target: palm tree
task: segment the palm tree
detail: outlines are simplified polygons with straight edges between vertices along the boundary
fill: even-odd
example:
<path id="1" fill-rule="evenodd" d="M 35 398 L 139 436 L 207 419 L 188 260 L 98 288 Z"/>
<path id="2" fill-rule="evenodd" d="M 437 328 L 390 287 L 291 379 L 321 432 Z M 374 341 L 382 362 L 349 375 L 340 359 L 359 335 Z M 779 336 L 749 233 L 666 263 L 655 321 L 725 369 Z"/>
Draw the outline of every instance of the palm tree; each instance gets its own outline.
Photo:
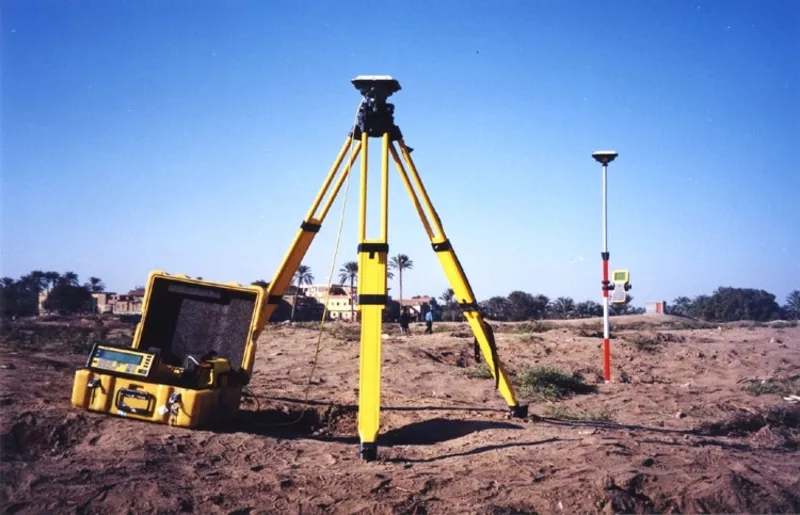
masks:
<path id="1" fill-rule="evenodd" d="M 675 314 L 679 315 L 688 316 L 692 306 L 692 300 L 685 296 L 680 296 L 673 300 L 671 307 L 669 309 L 670 314 Z"/>
<path id="2" fill-rule="evenodd" d="M 585 318 L 593 316 L 593 313 L 595 309 L 595 302 L 590 300 L 588 301 L 580 302 L 576 304 L 574 310 L 577 318 Z"/>
<path id="3" fill-rule="evenodd" d="M 46 277 L 45 272 L 38 270 L 30 272 L 30 276 L 34 282 L 36 286 L 38 291 L 46 290 L 48 285 L 48 280 Z"/>
<path id="4" fill-rule="evenodd" d="M 105 286 L 101 279 L 96 277 L 89 277 L 89 283 L 88 287 L 92 293 L 99 293 L 105 291 Z"/>
<path id="5" fill-rule="evenodd" d="M 447 288 L 440 296 L 439 298 L 444 304 L 448 309 L 453 302 L 454 300 L 454 291 L 452 288 Z"/>
<path id="6" fill-rule="evenodd" d="M 44 277 L 47 282 L 47 288 L 49 292 L 55 285 L 59 283 L 61 277 L 60 273 L 53 271 L 49 271 L 44 273 Z"/>
<path id="7" fill-rule="evenodd" d="M 309 266 L 300 264 L 295 273 L 294 277 L 297 286 L 295 290 L 291 313 L 290 320 L 294 321 L 295 310 L 297 303 L 297 298 L 300 290 L 300 286 L 304 284 L 309 285 L 313 283 L 314 277 Z"/>
<path id="8" fill-rule="evenodd" d="M 65 283 L 71 286 L 78 286 L 79 282 L 78 275 L 72 271 L 68 271 L 63 274 L 62 279 Z"/>
<path id="9" fill-rule="evenodd" d="M 454 302 L 455 298 L 454 290 L 452 288 L 448 288 L 440 295 L 439 299 L 443 302 L 444 307 L 447 311 L 450 316 L 450 320 L 453 321 L 455 320 L 455 315 L 453 307 Z"/>
<path id="10" fill-rule="evenodd" d="M 391 258 L 390 267 L 399 271 L 399 301 L 402 306 L 403 288 L 403 271 L 413 269 L 413 262 L 406 254 L 399 254 Z"/>
<path id="11" fill-rule="evenodd" d="M 554 301 L 553 306 L 553 311 L 558 314 L 563 318 L 569 318 L 575 308 L 575 304 L 572 298 L 568 297 L 559 297 Z"/>
<path id="12" fill-rule="evenodd" d="M 350 285 L 351 320 L 354 320 L 354 283 L 357 279 L 358 275 L 358 263 L 355 261 L 350 261 L 345 263 L 339 271 L 340 273 L 339 279 L 340 281 L 340 285 L 344 285 L 344 283 L 349 281 Z"/>

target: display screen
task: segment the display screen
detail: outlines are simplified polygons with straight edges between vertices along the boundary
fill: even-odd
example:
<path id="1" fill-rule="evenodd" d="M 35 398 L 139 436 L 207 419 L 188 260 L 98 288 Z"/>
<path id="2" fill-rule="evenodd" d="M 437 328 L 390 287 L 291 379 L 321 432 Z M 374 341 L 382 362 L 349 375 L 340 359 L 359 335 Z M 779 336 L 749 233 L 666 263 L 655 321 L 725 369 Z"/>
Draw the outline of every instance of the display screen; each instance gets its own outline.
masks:
<path id="1" fill-rule="evenodd" d="M 626 279 L 626 274 L 623 272 L 618 272 L 614 274 L 614 281 L 625 281 Z"/>
<path id="2" fill-rule="evenodd" d="M 111 361 L 115 361 L 119 363 L 131 364 L 137 366 L 141 364 L 143 357 L 140 355 L 132 354 L 106 349 L 99 349 L 97 353 L 97 358 Z"/>

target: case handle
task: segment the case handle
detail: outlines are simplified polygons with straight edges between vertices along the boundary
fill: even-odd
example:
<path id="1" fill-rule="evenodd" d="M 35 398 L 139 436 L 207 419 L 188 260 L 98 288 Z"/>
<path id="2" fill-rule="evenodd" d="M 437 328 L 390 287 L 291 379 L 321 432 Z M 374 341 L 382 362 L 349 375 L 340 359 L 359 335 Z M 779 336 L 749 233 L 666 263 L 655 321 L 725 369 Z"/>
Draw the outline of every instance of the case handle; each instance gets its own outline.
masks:
<path id="1" fill-rule="evenodd" d="M 140 415 L 149 415 L 153 412 L 154 402 L 154 397 L 149 393 L 145 391 L 125 388 L 118 390 L 115 403 L 118 410 L 125 413 L 130 413 Z M 135 399 L 147 401 L 147 408 L 138 408 L 129 406 L 125 403 L 125 399 L 130 397 Z"/>

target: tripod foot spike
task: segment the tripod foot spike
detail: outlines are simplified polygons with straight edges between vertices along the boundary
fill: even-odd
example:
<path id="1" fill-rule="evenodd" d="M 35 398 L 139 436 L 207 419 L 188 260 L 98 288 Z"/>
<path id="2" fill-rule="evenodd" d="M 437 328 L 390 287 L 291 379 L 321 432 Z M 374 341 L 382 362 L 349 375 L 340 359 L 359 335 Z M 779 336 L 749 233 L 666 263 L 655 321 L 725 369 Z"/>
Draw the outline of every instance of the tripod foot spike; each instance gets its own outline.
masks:
<path id="1" fill-rule="evenodd" d="M 511 417 L 523 419 L 528 417 L 528 405 L 516 405 L 510 407 L 509 412 Z"/>
<path id="2" fill-rule="evenodd" d="M 375 461 L 377 458 L 377 444 L 373 442 L 374 443 L 361 443 L 360 448 L 360 456 L 362 460 L 369 462 Z"/>

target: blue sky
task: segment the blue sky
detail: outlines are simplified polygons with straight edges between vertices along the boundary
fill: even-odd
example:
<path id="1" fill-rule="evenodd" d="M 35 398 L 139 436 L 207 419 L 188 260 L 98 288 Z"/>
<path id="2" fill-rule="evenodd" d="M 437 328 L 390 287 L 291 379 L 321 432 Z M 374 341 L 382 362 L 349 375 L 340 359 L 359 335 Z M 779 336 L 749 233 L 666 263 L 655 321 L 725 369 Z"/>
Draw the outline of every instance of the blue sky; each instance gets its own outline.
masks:
<path id="1" fill-rule="evenodd" d="M 635 303 L 708 293 L 721 285 L 766 288 L 783 302 L 787 293 L 800 287 L 800 176 L 796 155 L 800 141 L 800 5 L 795 1 L 558 1 L 373 2 L 249 1 L 81 1 L 5 0 L 2 13 L 2 149 L 0 273 L 15 278 L 34 269 L 76 271 L 83 280 L 99 275 L 113 292 L 143 284 L 151 268 L 241 283 L 272 278 L 349 130 L 360 96 L 348 81 L 359 74 L 388 74 L 397 78 L 404 89 L 392 97 L 396 117 L 447 232 L 479 300 L 519 290 L 600 300 L 601 168 L 590 158 L 593 150 L 613 148 L 621 155 L 609 168 L 609 246 L 612 267 L 631 270 Z M 416 266 L 404 277 L 404 295 L 439 294 L 449 286 L 395 170 L 391 172 L 389 253 L 408 253 Z M 306 258 L 318 282 L 327 282 L 341 209 L 341 194 Z M 336 267 L 357 257 L 357 173 L 351 185 Z M 369 237 L 377 237 L 378 140 L 371 140 Z"/>

